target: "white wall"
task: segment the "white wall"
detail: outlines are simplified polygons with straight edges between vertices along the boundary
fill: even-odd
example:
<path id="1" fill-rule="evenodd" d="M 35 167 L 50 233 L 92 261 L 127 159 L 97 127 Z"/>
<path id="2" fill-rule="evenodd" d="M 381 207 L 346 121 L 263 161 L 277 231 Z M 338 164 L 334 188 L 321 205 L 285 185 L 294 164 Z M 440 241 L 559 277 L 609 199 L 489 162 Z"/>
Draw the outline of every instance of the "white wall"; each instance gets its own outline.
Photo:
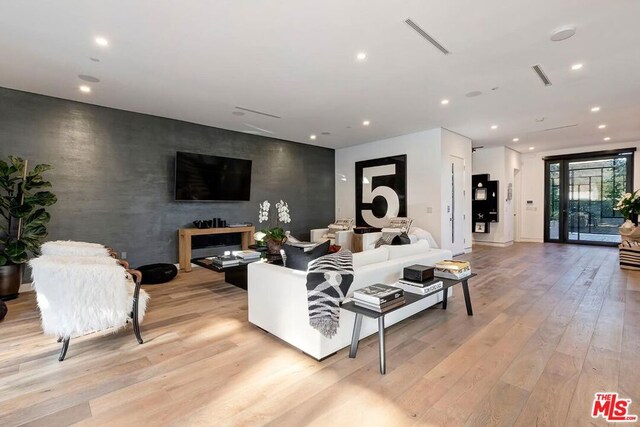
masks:
<path id="1" fill-rule="evenodd" d="M 490 223 L 490 233 L 473 233 L 474 242 L 483 243 L 489 243 L 501 245 L 508 245 L 513 243 L 514 237 L 514 200 L 507 201 L 508 187 L 511 183 L 514 192 L 516 189 L 514 175 L 515 169 L 521 169 L 521 164 L 520 153 L 503 146 L 499 147 L 486 148 L 477 150 L 473 155 L 473 174 L 490 174 L 490 180 L 499 180 L 498 191 L 498 223 Z"/>
<path id="2" fill-rule="evenodd" d="M 520 241 L 542 242 L 544 238 L 544 162 L 543 157 L 550 156 L 609 150 L 615 149 L 636 148 L 634 159 L 634 189 L 640 188 L 640 141 L 630 143 L 617 143 L 541 152 L 537 153 L 526 153 L 521 156 L 522 164 L 521 170 L 522 182 L 522 190 L 520 200 L 520 230 L 521 235 Z M 526 201 L 532 201 L 533 205 L 528 205 Z"/>
<path id="3" fill-rule="evenodd" d="M 459 154 L 469 165 L 471 161 L 471 140 L 446 130 L 438 128 L 336 150 L 336 217 L 355 217 L 355 162 L 402 154 L 407 154 L 407 216 L 414 218 L 414 224 L 431 232 L 438 244 L 442 244 L 443 227 L 442 222 L 443 211 L 446 207 L 442 190 L 444 158 L 448 159 L 449 153 Z M 470 221 L 469 213 L 466 218 Z"/>

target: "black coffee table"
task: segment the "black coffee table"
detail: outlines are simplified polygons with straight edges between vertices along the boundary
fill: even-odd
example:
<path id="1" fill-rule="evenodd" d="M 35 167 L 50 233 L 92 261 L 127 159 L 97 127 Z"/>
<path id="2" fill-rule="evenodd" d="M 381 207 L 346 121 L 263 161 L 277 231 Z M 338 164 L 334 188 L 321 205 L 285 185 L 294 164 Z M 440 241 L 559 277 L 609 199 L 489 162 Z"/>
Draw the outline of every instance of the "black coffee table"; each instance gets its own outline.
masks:
<path id="1" fill-rule="evenodd" d="M 247 284 L 248 280 L 247 275 L 247 266 L 252 263 L 257 262 L 265 262 L 282 265 L 282 257 L 278 255 L 271 255 L 263 253 L 261 257 L 257 259 L 245 261 L 240 261 L 239 264 L 223 267 L 214 264 L 211 259 L 203 258 L 196 258 L 191 260 L 192 263 L 197 265 L 219 273 L 224 273 L 225 277 L 225 282 L 229 283 L 242 289 L 247 290 Z"/>
<path id="2" fill-rule="evenodd" d="M 360 337 L 360 333 L 362 318 L 366 317 L 378 320 L 379 354 L 380 356 L 380 370 L 381 374 L 386 374 L 385 345 L 385 324 L 384 319 L 386 315 L 404 307 L 422 300 L 439 292 L 443 292 L 442 308 L 447 309 L 447 297 L 448 289 L 457 284 L 462 284 L 467 313 L 471 317 L 473 314 L 468 284 L 469 279 L 477 275 L 473 273 L 463 279 L 456 279 L 436 278 L 444 283 L 442 288 L 424 295 L 416 294 L 404 291 L 405 304 L 383 313 L 368 309 L 358 306 L 352 301 L 342 304 L 341 308 L 356 313 L 349 356 L 351 358 L 355 358 L 357 353 Z"/>

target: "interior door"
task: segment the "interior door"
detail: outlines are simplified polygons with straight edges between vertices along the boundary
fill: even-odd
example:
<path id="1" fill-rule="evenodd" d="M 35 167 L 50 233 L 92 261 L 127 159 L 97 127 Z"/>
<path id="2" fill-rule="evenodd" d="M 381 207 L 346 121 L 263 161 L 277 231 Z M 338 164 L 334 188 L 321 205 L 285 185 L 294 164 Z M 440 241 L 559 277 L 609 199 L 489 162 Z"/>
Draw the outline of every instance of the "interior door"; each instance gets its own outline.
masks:
<path id="1" fill-rule="evenodd" d="M 454 255 L 463 254 L 465 249 L 465 220 L 466 216 L 465 207 L 465 201 L 466 193 L 464 185 L 465 181 L 465 166 L 464 159 L 456 156 L 450 156 L 451 178 L 451 190 L 449 216 L 451 243 L 450 249 Z"/>

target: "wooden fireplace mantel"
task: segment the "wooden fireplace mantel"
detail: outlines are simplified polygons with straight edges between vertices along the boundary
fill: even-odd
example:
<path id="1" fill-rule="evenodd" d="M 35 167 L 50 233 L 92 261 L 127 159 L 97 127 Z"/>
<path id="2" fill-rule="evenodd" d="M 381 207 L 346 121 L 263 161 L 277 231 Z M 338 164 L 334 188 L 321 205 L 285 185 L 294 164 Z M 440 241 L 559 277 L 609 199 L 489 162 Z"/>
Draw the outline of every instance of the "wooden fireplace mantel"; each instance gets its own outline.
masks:
<path id="1" fill-rule="evenodd" d="M 178 229 L 179 239 L 179 260 L 180 270 L 187 272 L 191 272 L 192 246 L 192 236 L 223 234 L 241 234 L 241 245 L 243 250 L 248 249 L 250 244 L 254 242 L 255 226 L 250 226 L 248 227 L 238 227 L 212 228 L 202 229 L 194 228 Z"/>

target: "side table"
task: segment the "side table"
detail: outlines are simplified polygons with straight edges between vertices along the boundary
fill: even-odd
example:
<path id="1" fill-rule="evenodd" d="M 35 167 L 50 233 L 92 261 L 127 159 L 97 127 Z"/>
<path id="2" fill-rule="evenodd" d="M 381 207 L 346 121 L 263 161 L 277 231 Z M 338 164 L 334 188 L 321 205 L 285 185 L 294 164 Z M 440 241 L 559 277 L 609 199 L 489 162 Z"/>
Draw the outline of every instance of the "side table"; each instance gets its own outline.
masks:
<path id="1" fill-rule="evenodd" d="M 383 313 L 378 312 L 358 306 L 352 301 L 342 304 L 341 308 L 355 313 L 355 318 L 349 357 L 356 358 L 360 337 L 360 333 L 363 316 L 373 319 L 377 319 L 378 323 L 379 352 L 380 362 L 380 373 L 384 375 L 386 371 L 385 336 L 385 316 L 390 313 L 426 298 L 439 292 L 443 292 L 442 308 L 447 309 L 447 297 L 448 289 L 453 286 L 458 284 L 462 285 L 467 313 L 469 316 L 473 316 L 470 294 L 468 284 L 469 279 L 477 275 L 474 273 L 461 279 L 451 279 L 439 278 L 444 283 L 442 288 L 428 294 L 422 295 L 412 293 L 404 291 L 405 303 L 406 304 Z"/>

